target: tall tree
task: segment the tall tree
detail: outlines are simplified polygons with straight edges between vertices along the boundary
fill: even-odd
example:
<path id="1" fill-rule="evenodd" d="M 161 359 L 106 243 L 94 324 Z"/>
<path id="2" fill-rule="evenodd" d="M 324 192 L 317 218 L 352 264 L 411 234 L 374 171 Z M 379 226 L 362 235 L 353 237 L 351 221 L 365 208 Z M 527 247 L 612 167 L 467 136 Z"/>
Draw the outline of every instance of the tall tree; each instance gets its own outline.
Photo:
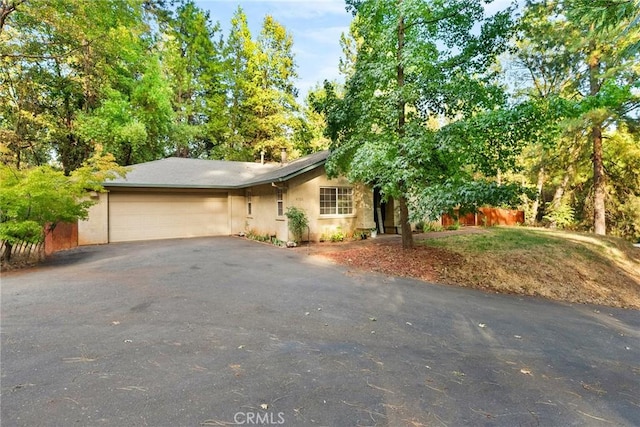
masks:
<path id="1" fill-rule="evenodd" d="M 328 164 L 330 173 L 346 172 L 351 179 L 375 185 L 386 197 L 391 197 L 399 203 L 404 248 L 412 247 L 413 241 L 409 221 L 408 201 L 421 193 L 425 186 L 462 176 L 468 170 L 464 152 L 447 145 L 447 141 L 439 138 L 438 131 L 426 125 L 429 118 L 440 115 L 454 119 L 464 118 L 503 102 L 502 91 L 493 85 L 488 69 L 497 55 L 505 48 L 511 22 L 507 11 L 488 19 L 484 17 L 483 2 L 454 0 L 443 1 L 409 0 L 390 2 L 365 0 L 348 2 L 358 19 L 357 34 L 363 39 L 358 51 L 353 75 L 347 80 L 345 98 L 339 99 L 329 89 L 326 109 L 333 152 Z M 477 26 L 481 28 L 478 35 L 473 29 Z"/>
<path id="2" fill-rule="evenodd" d="M 175 146 L 173 154 L 184 157 L 208 157 L 215 146 L 220 145 L 225 137 L 227 112 L 225 103 L 224 68 L 222 53 L 223 44 L 219 24 L 212 24 L 209 13 L 200 9 L 190 0 L 177 7 L 176 15 L 167 31 L 163 59 L 173 90 L 173 105 L 176 121 L 172 137 Z"/>
<path id="3" fill-rule="evenodd" d="M 358 23 L 358 17 L 356 16 L 351 22 L 348 33 L 342 33 L 339 41 L 343 54 L 343 55 L 339 60 L 339 71 L 346 78 L 350 77 L 355 72 L 355 65 L 357 57 L 357 53 L 361 44 L 361 42 L 357 33 Z"/>
<path id="4" fill-rule="evenodd" d="M 89 136 L 81 133 L 79 119 L 91 117 L 102 107 L 105 100 L 114 99 L 130 101 L 136 86 L 141 84 L 145 71 L 154 69 L 147 57 L 152 41 L 150 26 L 146 23 L 142 0 L 107 0 L 96 2 L 88 2 L 81 0 L 34 0 L 19 4 L 4 22 L 0 51 L 2 83 L 0 87 L 0 104 L 6 115 L 1 127 L 4 134 L 10 134 L 15 159 L 20 159 L 24 148 L 31 161 L 42 161 L 41 154 L 53 152 L 68 175 L 93 153 L 95 143 Z M 154 131 L 147 133 L 153 138 Z"/>
<path id="5" fill-rule="evenodd" d="M 256 116 L 256 127 L 252 143 L 255 155 L 264 151 L 268 159 L 275 159 L 279 157 L 280 149 L 285 148 L 290 150 L 294 147 L 292 137 L 295 124 L 295 114 L 299 109 L 296 99 L 297 93 L 294 82 L 297 77 L 293 51 L 293 39 L 290 33 L 271 16 L 267 15 L 264 19 L 262 29 L 257 41 L 257 53 L 253 70 L 253 80 L 255 87 L 248 101 L 253 108 Z"/>
<path id="6" fill-rule="evenodd" d="M 565 49 L 558 50 L 558 47 L 570 44 L 578 35 L 565 25 L 561 25 L 550 17 L 548 9 L 528 7 L 519 22 L 519 33 L 516 43 L 514 66 L 509 72 L 514 74 L 517 81 L 517 89 L 513 96 L 519 100 L 529 100 L 548 101 L 563 94 L 569 98 L 575 96 L 574 76 L 579 72 L 581 64 L 578 53 Z M 544 191 L 549 183 L 556 184 L 555 194 L 564 193 L 561 183 L 568 183 L 576 171 L 567 157 L 575 158 L 575 154 L 566 155 L 575 151 L 568 142 L 575 140 L 571 135 L 565 135 L 561 138 L 541 138 L 530 141 L 522 161 L 522 167 L 530 172 L 536 185 L 537 195 L 530 212 L 529 223 L 533 223 L 543 214 L 553 217 L 554 213 L 545 208 Z M 559 208 L 558 198 L 554 197 L 552 209 Z"/>
<path id="7" fill-rule="evenodd" d="M 267 160 L 279 159 L 280 148 L 294 149 L 294 132 L 300 125 L 300 117 L 296 114 L 299 109 L 295 98 L 297 93 L 294 83 L 297 76 L 293 52 L 293 39 L 286 29 L 269 15 L 265 16 L 260 34 L 255 40 L 252 38 L 244 11 L 239 7 L 233 17 L 231 30 L 226 45 L 226 55 L 228 63 L 228 96 L 230 132 L 224 157 L 235 160 L 253 160 L 263 153 Z"/>
<path id="8" fill-rule="evenodd" d="M 636 113 L 640 107 L 640 97 L 633 92 L 640 88 L 640 70 L 638 66 L 638 52 L 632 48 L 640 42 L 640 26 L 634 23 L 639 14 L 630 1 L 614 2 L 574 0 L 552 1 L 530 2 L 525 12 L 522 39 L 526 41 L 526 49 L 520 51 L 519 56 L 534 72 L 532 80 L 537 92 L 534 96 L 547 95 L 559 97 L 573 101 L 576 106 L 577 118 L 565 130 L 569 139 L 580 145 L 589 143 L 592 163 L 592 226 L 595 234 L 607 234 L 607 184 L 605 164 L 605 142 L 603 136 L 606 132 L 637 121 Z M 540 75 L 547 77 L 544 92 L 540 88 Z M 552 84 L 557 76 L 562 84 Z M 580 137 L 584 132 L 589 138 Z"/>
<path id="9" fill-rule="evenodd" d="M 119 164 L 128 165 L 158 159 L 166 156 L 171 146 L 169 139 L 173 117 L 171 105 L 171 91 L 165 78 L 161 71 L 158 57 L 154 55 L 144 58 L 147 62 L 141 70 L 141 75 L 137 78 L 132 79 L 127 88 L 119 90 L 109 89 L 105 94 L 98 107 L 91 111 L 78 113 L 76 122 L 77 134 L 82 138 L 95 144 L 99 144 L 108 152 L 114 155 Z"/>
<path id="10" fill-rule="evenodd" d="M 233 160 L 253 160 L 252 136 L 255 132 L 256 122 L 254 110 L 249 102 L 257 88 L 253 80 L 256 64 L 257 46 L 252 37 L 248 24 L 246 15 L 239 5 L 231 20 L 231 28 L 225 46 L 225 56 L 227 63 L 227 72 L 226 83 L 228 88 L 227 95 L 229 132 L 227 136 L 225 147 L 218 150 L 217 157 Z"/>
<path id="11" fill-rule="evenodd" d="M 330 145 L 330 141 L 325 135 L 326 122 L 325 117 L 317 110 L 316 105 L 322 105 L 326 100 L 326 94 L 325 89 L 321 86 L 317 85 L 308 92 L 305 102 L 297 119 L 293 137 L 295 150 L 303 154 L 308 154 L 319 151 L 328 149 Z"/>

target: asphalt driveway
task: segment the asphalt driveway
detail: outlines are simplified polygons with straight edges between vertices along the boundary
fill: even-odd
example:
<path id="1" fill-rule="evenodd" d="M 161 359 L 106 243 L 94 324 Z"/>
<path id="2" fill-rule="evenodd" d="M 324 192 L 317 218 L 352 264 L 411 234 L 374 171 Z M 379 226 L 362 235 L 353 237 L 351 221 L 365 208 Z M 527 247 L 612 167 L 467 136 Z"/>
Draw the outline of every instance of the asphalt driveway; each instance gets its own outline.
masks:
<path id="1" fill-rule="evenodd" d="M 492 294 L 377 275 L 355 273 L 292 250 L 280 249 L 237 238 L 202 238 L 85 247 L 58 254 L 51 262 L 37 269 L 6 274 L 2 277 L 1 324 L 1 426 L 191 426 L 210 425 L 439 426 L 480 425 L 527 426 L 640 425 L 640 312 L 592 306 L 559 304 L 537 299 Z"/>

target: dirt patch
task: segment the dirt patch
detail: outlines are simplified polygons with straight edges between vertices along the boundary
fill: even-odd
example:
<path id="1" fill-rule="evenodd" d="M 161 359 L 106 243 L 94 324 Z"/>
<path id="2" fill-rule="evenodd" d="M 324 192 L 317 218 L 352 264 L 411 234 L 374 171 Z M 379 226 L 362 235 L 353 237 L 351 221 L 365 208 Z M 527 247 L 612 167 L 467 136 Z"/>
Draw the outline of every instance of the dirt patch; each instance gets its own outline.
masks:
<path id="1" fill-rule="evenodd" d="M 499 239 L 505 239 L 505 230 L 469 229 L 452 232 L 415 236 L 418 243 L 414 249 L 402 250 L 400 236 L 385 236 L 381 239 L 335 244 L 318 244 L 307 247 L 309 253 L 322 256 L 354 269 L 397 276 L 410 277 L 434 283 L 449 284 L 503 293 L 537 296 L 575 303 L 589 303 L 616 307 L 640 309 L 640 250 L 630 246 L 629 251 L 620 252 L 617 246 L 611 246 L 611 238 L 600 240 L 590 236 L 588 242 L 578 241 L 574 235 L 553 234 L 549 236 L 533 234 L 531 238 L 540 240 L 530 247 L 502 249 L 490 247 Z M 490 233 L 482 237 L 490 243 L 488 248 L 478 250 L 478 236 L 473 236 L 466 242 L 467 237 L 457 237 L 480 233 Z M 506 238 L 522 238 L 522 233 L 530 233 L 516 228 L 514 234 Z M 439 238 L 455 240 L 457 244 L 453 245 Z M 438 240 L 424 241 L 425 237 L 438 238 Z M 603 248 L 597 248 L 593 242 L 602 243 Z"/>

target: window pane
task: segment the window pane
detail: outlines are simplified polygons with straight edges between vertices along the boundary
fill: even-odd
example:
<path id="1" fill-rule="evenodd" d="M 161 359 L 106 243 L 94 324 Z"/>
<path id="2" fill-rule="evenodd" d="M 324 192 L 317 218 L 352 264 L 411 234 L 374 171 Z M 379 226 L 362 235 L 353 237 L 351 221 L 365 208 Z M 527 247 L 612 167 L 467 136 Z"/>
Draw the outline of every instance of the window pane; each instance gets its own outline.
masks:
<path id="1" fill-rule="evenodd" d="M 323 215 L 336 214 L 336 188 L 332 188 L 320 187 L 320 214 Z"/>
<path id="2" fill-rule="evenodd" d="M 353 212 L 353 191 L 351 188 L 321 187 L 320 190 L 320 215 L 351 215 Z"/>
<path id="3" fill-rule="evenodd" d="M 284 214 L 283 192 L 280 188 L 276 189 L 277 207 L 277 215 L 279 216 L 283 216 Z"/>
<path id="4" fill-rule="evenodd" d="M 338 188 L 337 191 L 338 195 L 337 204 L 337 213 L 343 215 L 349 215 L 353 213 L 353 194 L 351 188 Z"/>

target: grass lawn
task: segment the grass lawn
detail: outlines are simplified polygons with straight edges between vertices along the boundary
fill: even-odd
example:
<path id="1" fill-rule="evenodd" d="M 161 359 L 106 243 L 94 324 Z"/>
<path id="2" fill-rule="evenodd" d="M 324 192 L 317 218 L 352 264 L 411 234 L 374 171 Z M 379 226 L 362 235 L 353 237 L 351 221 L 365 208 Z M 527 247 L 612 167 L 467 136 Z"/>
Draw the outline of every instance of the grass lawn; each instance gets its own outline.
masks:
<path id="1" fill-rule="evenodd" d="M 425 280 L 499 292 L 538 296 L 570 302 L 599 304 L 620 307 L 640 309 L 640 248 L 636 248 L 627 241 L 617 238 L 596 236 L 592 234 L 522 227 L 491 227 L 478 229 L 473 233 L 456 232 L 446 233 L 436 233 L 431 239 L 427 233 L 418 241 L 415 250 L 403 251 L 397 240 L 365 245 L 326 255 L 337 261 L 358 268 L 390 274 L 419 278 Z"/>

